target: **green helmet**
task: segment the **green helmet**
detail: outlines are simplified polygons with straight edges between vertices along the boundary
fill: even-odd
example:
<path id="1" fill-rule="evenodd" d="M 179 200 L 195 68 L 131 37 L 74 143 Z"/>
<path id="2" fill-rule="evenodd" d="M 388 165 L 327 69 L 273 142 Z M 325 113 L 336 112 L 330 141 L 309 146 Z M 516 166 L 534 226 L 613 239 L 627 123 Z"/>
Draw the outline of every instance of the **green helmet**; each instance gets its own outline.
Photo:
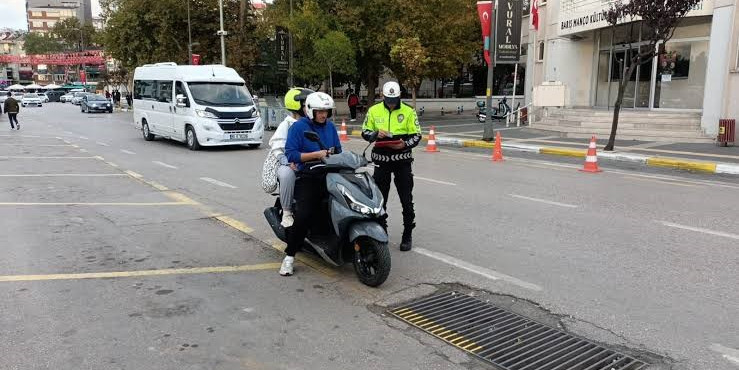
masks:
<path id="1" fill-rule="evenodd" d="M 291 89 L 285 94 L 284 101 L 285 108 L 290 111 L 298 114 L 304 116 L 303 108 L 305 104 L 305 101 L 308 95 L 315 91 L 305 88 L 296 87 Z"/>

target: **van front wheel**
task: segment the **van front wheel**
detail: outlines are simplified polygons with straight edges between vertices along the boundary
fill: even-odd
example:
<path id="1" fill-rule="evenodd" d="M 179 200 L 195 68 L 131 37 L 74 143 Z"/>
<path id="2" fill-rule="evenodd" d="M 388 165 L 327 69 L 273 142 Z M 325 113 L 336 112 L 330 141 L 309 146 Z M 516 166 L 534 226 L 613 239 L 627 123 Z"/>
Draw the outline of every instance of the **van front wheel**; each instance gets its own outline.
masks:
<path id="1" fill-rule="evenodd" d="M 187 147 L 191 150 L 196 151 L 200 149 L 201 147 L 198 141 L 195 131 L 191 126 L 187 126 L 186 131 L 186 141 Z"/>
<path id="2" fill-rule="evenodd" d="M 150 141 L 154 140 L 155 136 L 151 133 L 147 122 L 144 120 L 142 123 L 142 132 L 143 136 L 146 141 Z"/>

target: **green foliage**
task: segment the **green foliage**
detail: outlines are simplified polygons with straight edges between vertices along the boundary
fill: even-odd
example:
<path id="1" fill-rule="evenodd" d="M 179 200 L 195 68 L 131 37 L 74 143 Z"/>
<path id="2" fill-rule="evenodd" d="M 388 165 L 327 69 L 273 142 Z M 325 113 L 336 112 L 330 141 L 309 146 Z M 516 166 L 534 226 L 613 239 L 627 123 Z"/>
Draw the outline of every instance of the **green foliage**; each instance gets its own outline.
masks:
<path id="1" fill-rule="evenodd" d="M 428 66 L 430 63 L 430 59 L 427 55 L 426 48 L 423 47 L 418 37 L 410 38 L 399 38 L 391 48 L 390 55 L 392 62 L 398 66 L 392 70 L 396 77 L 404 84 L 410 87 L 412 91 L 413 102 L 413 106 L 416 107 L 416 92 L 428 70 Z"/>
<path id="2" fill-rule="evenodd" d="M 85 50 L 92 44 L 96 43 L 97 39 L 97 33 L 91 22 L 82 25 L 78 19 L 73 17 L 74 18 L 67 18 L 55 24 L 51 31 L 51 33 L 60 39 L 66 50 L 74 51 Z"/>
<path id="3" fill-rule="evenodd" d="M 355 51 L 351 42 L 347 36 L 341 32 L 336 31 L 332 31 L 327 33 L 324 37 L 319 39 L 314 42 L 314 59 L 316 70 L 324 72 L 324 77 L 328 75 L 330 82 L 330 89 L 333 94 L 333 73 L 341 73 L 346 75 L 350 75 L 356 72 L 355 59 Z"/>
<path id="4" fill-rule="evenodd" d="M 32 55 L 33 54 L 44 54 L 55 53 L 63 51 L 63 45 L 57 40 L 39 33 L 26 33 L 24 41 L 24 47 L 26 54 Z"/>

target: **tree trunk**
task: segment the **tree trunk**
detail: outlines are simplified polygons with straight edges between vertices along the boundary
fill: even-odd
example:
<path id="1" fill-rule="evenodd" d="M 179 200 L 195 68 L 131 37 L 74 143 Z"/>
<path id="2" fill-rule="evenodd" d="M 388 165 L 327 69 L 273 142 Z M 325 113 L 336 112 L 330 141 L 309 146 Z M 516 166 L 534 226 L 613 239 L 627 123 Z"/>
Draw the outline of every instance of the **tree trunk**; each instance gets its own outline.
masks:
<path id="1" fill-rule="evenodd" d="M 329 80 L 330 94 L 333 99 L 334 96 L 334 92 L 332 78 L 332 72 L 333 71 L 329 70 Z"/>
<path id="2" fill-rule="evenodd" d="M 623 75 L 623 76 L 619 83 L 619 87 L 616 101 L 614 107 L 613 121 L 608 143 L 604 148 L 605 151 L 613 151 L 615 146 L 615 142 L 621 108 L 622 108 L 623 99 L 627 85 L 636 68 L 639 63 L 639 60 L 636 61 L 632 60 L 630 65 Z"/>
<path id="3" fill-rule="evenodd" d="M 374 105 L 375 95 L 375 90 L 378 84 L 378 78 L 377 74 L 374 70 L 370 70 L 367 79 L 366 84 L 368 92 L 367 93 L 367 102 L 368 106 Z"/>
<path id="4" fill-rule="evenodd" d="M 414 109 L 415 110 L 417 106 L 416 98 L 417 96 L 417 91 L 418 87 L 414 86 L 412 88 L 412 105 Z"/>

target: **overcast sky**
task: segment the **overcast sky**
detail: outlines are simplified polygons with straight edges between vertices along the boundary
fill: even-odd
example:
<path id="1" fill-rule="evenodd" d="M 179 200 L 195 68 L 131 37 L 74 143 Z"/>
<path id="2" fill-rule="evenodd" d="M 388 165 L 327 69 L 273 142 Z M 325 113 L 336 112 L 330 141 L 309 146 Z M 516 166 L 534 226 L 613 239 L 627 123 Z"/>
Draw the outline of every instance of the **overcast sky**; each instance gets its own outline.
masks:
<path id="1" fill-rule="evenodd" d="M 25 10 L 25 0 L 0 0 L 0 28 L 27 29 Z M 97 16 L 100 11 L 99 0 L 92 0 L 92 10 L 93 16 Z"/>

